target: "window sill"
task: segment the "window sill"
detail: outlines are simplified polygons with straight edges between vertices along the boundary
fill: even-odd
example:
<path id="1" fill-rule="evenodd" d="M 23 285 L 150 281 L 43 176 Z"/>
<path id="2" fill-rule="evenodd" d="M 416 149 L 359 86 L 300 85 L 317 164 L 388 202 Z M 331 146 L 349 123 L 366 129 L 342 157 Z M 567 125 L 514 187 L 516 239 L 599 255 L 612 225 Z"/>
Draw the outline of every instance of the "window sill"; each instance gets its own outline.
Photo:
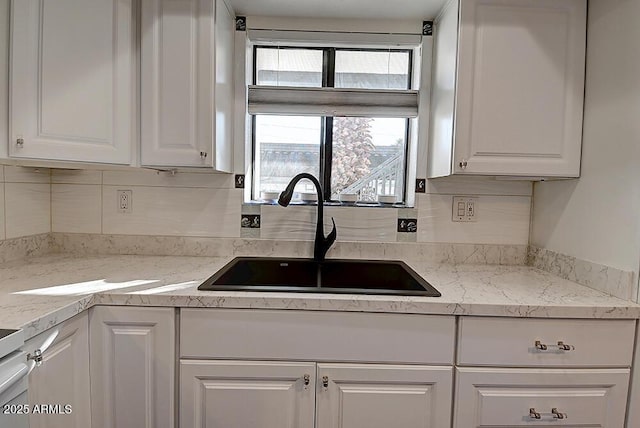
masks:
<path id="1" fill-rule="evenodd" d="M 365 202 L 347 203 L 336 201 L 333 201 L 322 204 L 326 207 L 349 207 L 388 208 L 393 208 L 410 209 L 415 208 L 408 206 L 404 203 L 395 203 L 391 204 L 387 203 L 371 202 Z M 277 201 L 252 200 L 244 203 L 246 205 L 277 205 Z M 296 201 L 292 201 L 289 206 L 316 206 L 317 204 L 315 201 L 311 202 Z"/>

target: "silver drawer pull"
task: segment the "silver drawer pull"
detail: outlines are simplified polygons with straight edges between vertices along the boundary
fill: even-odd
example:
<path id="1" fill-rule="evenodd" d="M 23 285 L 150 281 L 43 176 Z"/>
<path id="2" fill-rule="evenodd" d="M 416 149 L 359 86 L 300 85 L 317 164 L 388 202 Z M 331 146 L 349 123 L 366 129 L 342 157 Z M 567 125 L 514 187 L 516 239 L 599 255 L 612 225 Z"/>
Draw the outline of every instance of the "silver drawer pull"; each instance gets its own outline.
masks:
<path id="1" fill-rule="evenodd" d="M 557 408 L 552 408 L 551 412 L 554 418 L 557 419 L 566 419 L 567 417 L 567 415 L 568 414 L 559 412 Z"/>
<path id="2" fill-rule="evenodd" d="M 575 350 L 575 346 L 566 344 L 562 341 L 558 341 L 556 345 L 547 345 L 543 343 L 539 340 L 536 340 L 534 344 L 535 348 L 540 351 L 550 351 L 548 350 L 557 351 L 570 351 Z"/>
<path id="3" fill-rule="evenodd" d="M 575 350 L 575 346 L 566 344 L 562 341 L 558 341 L 557 345 L 559 349 L 559 350 L 566 351 Z"/>
<path id="4" fill-rule="evenodd" d="M 328 388 L 329 383 L 329 379 L 328 376 L 323 376 L 322 379 L 322 384 L 324 388 Z"/>
<path id="5" fill-rule="evenodd" d="M 539 350 L 546 351 L 548 348 L 546 344 L 541 343 L 541 341 L 540 340 L 536 340 L 535 343 L 535 348 Z"/>
<path id="6" fill-rule="evenodd" d="M 561 412 L 555 407 L 551 409 L 551 413 L 543 413 L 537 412 L 535 408 L 529 408 L 529 418 L 531 419 L 542 420 L 543 416 L 547 419 L 551 418 L 554 420 L 563 420 L 568 418 L 567 414 Z"/>
<path id="7" fill-rule="evenodd" d="M 305 374 L 303 377 L 303 381 L 305 386 L 308 386 L 310 383 L 310 376 L 309 374 Z"/>

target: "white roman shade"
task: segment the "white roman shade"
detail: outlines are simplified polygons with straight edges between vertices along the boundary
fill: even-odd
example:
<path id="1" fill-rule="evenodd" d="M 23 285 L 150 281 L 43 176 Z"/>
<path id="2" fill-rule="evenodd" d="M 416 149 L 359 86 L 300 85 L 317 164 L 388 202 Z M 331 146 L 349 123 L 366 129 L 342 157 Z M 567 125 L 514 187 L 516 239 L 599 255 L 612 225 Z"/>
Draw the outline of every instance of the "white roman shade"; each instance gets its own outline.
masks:
<path id="1" fill-rule="evenodd" d="M 270 115 L 340 116 L 410 118 L 418 116 L 418 90 L 388 89 L 313 87 L 307 86 L 263 85 L 249 85 L 247 97 L 248 113 L 254 115 Z M 305 48 L 312 47 L 363 50 L 370 49 L 380 51 L 397 49 L 404 50 L 417 50 L 421 44 L 423 36 L 416 34 L 395 34 L 373 33 L 300 31 L 251 29 L 246 34 L 252 44 L 261 46 Z"/>
<path id="2" fill-rule="evenodd" d="M 409 118 L 418 116 L 418 91 L 412 90 L 401 91 L 393 90 L 324 88 L 308 88 L 273 86 L 257 86 L 251 85 L 248 90 L 248 114 L 308 115 L 327 116 L 391 117 L 402 117 Z"/>

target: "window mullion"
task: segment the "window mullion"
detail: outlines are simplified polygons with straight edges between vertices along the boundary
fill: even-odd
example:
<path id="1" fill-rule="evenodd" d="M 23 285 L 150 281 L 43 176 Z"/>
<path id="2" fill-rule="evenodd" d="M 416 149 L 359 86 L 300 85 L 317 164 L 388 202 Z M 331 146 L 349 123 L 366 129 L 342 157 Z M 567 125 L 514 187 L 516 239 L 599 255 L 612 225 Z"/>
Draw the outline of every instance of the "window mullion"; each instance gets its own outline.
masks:
<path id="1" fill-rule="evenodd" d="M 325 52 L 327 58 L 326 71 L 325 82 L 325 86 L 330 87 L 335 87 L 335 64 L 336 48 L 328 48 Z"/>
<path id="2" fill-rule="evenodd" d="M 324 117 L 324 128 L 321 173 L 322 173 L 324 197 L 325 201 L 330 201 L 332 192 L 331 187 L 332 158 L 333 156 L 333 117 Z M 335 83 L 335 48 L 328 48 L 324 51 L 323 74 L 323 86 L 328 87 L 334 87 Z"/>
<path id="3" fill-rule="evenodd" d="M 324 148 L 323 182 L 324 197 L 325 201 L 331 201 L 331 172 L 333 152 L 333 117 L 325 117 Z"/>

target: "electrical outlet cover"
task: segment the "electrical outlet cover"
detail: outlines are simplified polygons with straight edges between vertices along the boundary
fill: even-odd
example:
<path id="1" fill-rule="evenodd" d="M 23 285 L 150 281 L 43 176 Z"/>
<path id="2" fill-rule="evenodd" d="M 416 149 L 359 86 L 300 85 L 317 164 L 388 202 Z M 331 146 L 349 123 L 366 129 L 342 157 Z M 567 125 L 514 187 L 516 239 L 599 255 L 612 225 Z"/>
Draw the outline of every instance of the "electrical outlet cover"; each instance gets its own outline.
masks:
<path id="1" fill-rule="evenodd" d="M 478 218 L 478 197 L 462 196 L 453 196 L 452 213 L 452 221 L 457 222 L 476 222 Z"/>
<path id="2" fill-rule="evenodd" d="M 117 206 L 118 212 L 123 213 L 132 213 L 132 190 L 117 190 Z"/>

